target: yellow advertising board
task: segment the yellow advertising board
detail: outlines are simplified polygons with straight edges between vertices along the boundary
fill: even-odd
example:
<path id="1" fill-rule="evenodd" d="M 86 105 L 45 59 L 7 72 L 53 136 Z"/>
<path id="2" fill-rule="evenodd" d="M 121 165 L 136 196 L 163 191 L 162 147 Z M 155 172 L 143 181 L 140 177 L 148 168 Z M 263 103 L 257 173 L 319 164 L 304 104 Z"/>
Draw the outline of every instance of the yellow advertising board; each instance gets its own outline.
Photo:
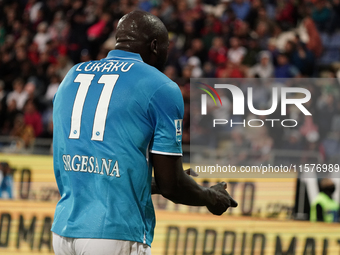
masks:
<path id="1" fill-rule="evenodd" d="M 156 214 L 157 222 L 152 250 L 152 255 L 199 254 L 214 254 L 222 255 L 233 254 L 237 255 L 260 254 L 302 254 L 323 254 L 334 255 L 340 253 L 340 233 L 338 224 L 315 223 L 305 222 L 261 219 L 253 217 L 242 217 L 225 215 L 219 216 L 214 216 L 210 214 L 173 212 L 157 210 Z M 0 231 L 0 254 L 17 255 L 21 254 L 36 255 L 53 254 L 52 250 L 50 229 L 55 203 L 51 202 L 11 201 L 1 201 L 0 218 L 1 222 Z"/>
<path id="2" fill-rule="evenodd" d="M 228 186 L 228 190 L 239 203 L 239 207 L 229 211 L 220 217 L 211 215 L 204 207 L 191 207 L 173 204 L 159 195 L 154 195 L 153 200 L 157 217 L 157 222 L 152 250 L 152 255 L 209 254 L 229 255 L 266 254 L 340 254 L 340 233 L 338 224 L 311 223 L 294 221 L 290 219 L 292 209 L 294 204 L 295 186 L 295 179 L 226 179 Z M 50 229 L 53 218 L 54 208 L 60 196 L 54 179 L 52 156 L 16 155 L 0 154 L 0 162 L 7 161 L 15 170 L 13 175 L 14 183 L 12 200 L 0 200 L 0 254 L 52 254 L 51 238 Z M 202 185 L 209 186 L 223 179 L 209 178 L 195 178 Z"/>
<path id="3" fill-rule="evenodd" d="M 220 216 L 193 214 L 183 214 L 167 212 L 157 212 L 157 224 L 154 243 L 152 249 L 153 254 L 171 255 L 178 254 L 216 254 L 220 255 L 233 254 L 237 255 L 260 254 L 272 255 L 285 254 L 326 254 L 331 255 L 339 254 L 340 250 L 340 233 L 338 224 L 314 223 L 306 222 L 260 219 L 252 217 L 240 217 L 224 215 Z"/>

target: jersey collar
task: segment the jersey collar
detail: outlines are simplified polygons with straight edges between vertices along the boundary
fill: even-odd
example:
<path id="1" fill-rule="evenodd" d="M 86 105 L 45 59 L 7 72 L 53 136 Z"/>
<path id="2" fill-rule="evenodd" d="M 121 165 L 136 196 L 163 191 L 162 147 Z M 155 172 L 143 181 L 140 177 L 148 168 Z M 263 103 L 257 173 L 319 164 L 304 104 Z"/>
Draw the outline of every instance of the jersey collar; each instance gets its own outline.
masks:
<path id="1" fill-rule="evenodd" d="M 121 50 L 111 50 L 106 58 L 107 59 L 116 58 L 124 60 L 133 60 L 141 62 L 143 62 L 143 61 L 140 55 L 136 53 L 129 52 Z"/>

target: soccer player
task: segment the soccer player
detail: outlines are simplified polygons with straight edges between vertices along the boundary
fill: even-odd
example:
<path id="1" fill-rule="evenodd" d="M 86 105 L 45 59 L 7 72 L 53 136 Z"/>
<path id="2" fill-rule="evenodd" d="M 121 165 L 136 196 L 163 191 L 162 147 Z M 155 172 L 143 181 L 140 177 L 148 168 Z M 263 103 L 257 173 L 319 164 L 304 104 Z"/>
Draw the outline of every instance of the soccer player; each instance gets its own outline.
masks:
<path id="1" fill-rule="evenodd" d="M 181 139 L 182 135 L 183 101 L 179 87 L 159 71 L 164 65 L 167 58 L 168 36 L 165 26 L 157 17 L 143 11 L 135 11 L 126 15 L 119 21 L 116 36 L 116 49 L 112 51 L 103 60 L 86 62 L 75 65 L 69 72 L 59 87 L 54 100 L 53 120 L 54 124 L 54 171 L 61 197 L 57 205 L 52 228 L 54 250 L 57 255 L 84 254 L 102 255 L 149 254 L 154 232 L 155 218 L 151 195 L 152 165 L 154 169 L 155 180 L 152 191 L 161 193 L 165 197 L 176 203 L 197 206 L 206 206 L 212 214 L 221 215 L 230 206 L 234 207 L 238 205 L 227 193 L 225 183 L 220 183 L 210 188 L 201 187 L 188 175 L 183 171 Z"/>

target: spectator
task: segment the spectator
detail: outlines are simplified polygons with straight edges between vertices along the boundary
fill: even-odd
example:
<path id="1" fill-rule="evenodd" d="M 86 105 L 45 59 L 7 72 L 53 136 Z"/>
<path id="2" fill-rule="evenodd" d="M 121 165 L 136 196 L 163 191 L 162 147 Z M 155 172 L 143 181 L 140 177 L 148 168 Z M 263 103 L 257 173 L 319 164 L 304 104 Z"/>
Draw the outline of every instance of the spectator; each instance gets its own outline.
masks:
<path id="1" fill-rule="evenodd" d="M 6 46 L 3 46 L 3 51 L 1 55 L 1 62 L 0 75 L 1 79 L 5 82 L 5 89 L 6 91 L 10 91 L 12 86 L 13 81 L 19 72 L 19 69 L 17 64 L 14 58 L 14 54 L 9 50 L 6 50 Z M 12 43 L 14 42 L 10 42 L 8 43 Z"/>
<path id="2" fill-rule="evenodd" d="M 240 66 L 229 61 L 224 65 L 219 66 L 216 70 L 216 77 L 219 78 L 244 78 L 244 75 L 243 70 L 241 70 Z"/>
<path id="3" fill-rule="evenodd" d="M 39 56 L 38 45 L 36 43 L 32 43 L 29 47 L 28 50 L 27 55 L 28 53 L 28 57 L 33 64 L 36 65 L 39 63 Z"/>
<path id="4" fill-rule="evenodd" d="M 29 0 L 26 5 L 25 10 L 25 11 L 29 13 L 30 22 L 33 23 L 33 24 L 38 22 L 39 20 L 39 10 L 42 8 L 43 4 L 42 2 L 38 2 L 37 0 Z"/>
<path id="5" fill-rule="evenodd" d="M 7 106 L 6 111 L 4 115 L 5 117 L 4 116 L 3 124 L 1 132 L 2 135 L 10 135 L 14 126 L 14 122 L 16 117 L 21 113 L 17 108 L 16 100 L 15 99 L 11 99 L 13 100 L 7 101 Z"/>
<path id="6" fill-rule="evenodd" d="M 7 97 L 5 90 L 4 91 L 5 85 L 4 83 L 1 79 L 0 82 L 0 134 L 5 121 L 6 115 L 6 95 Z"/>
<path id="7" fill-rule="evenodd" d="M 297 41 L 296 45 L 293 41 L 288 41 L 286 47 L 286 51 L 290 56 L 290 63 L 299 69 L 299 72 L 306 77 L 309 77 L 313 75 L 314 69 L 313 62 L 314 64 L 314 57 L 312 52 L 297 38 L 296 41 Z"/>
<path id="8" fill-rule="evenodd" d="M 265 7 L 266 6 L 260 6 L 258 10 L 258 17 L 255 23 L 255 25 L 258 25 L 260 23 L 264 23 L 266 26 L 267 32 L 268 34 L 272 34 L 275 26 L 275 21 L 270 17 L 269 16 Z"/>
<path id="9" fill-rule="evenodd" d="M 302 150 L 301 136 L 299 132 L 296 130 L 292 130 L 294 131 L 289 132 L 288 138 L 286 143 L 284 143 L 282 149 L 287 150 Z M 293 163 L 291 161 L 295 159 L 295 160 L 298 158 L 296 157 L 287 157 L 290 159 L 289 163 Z M 297 161 L 294 161 L 295 162 L 297 163 Z"/>
<path id="10" fill-rule="evenodd" d="M 73 65 L 72 61 L 67 57 L 69 56 L 62 55 L 58 57 L 57 62 L 57 72 L 61 79 L 63 79 L 66 75 L 67 73 Z M 83 55 L 80 56 L 83 57 Z"/>
<path id="11" fill-rule="evenodd" d="M 99 39 L 104 32 L 104 30 L 106 26 L 111 19 L 111 15 L 108 13 L 103 13 L 101 16 L 99 21 L 93 25 L 89 27 L 89 28 L 87 31 L 88 39 L 91 41 L 98 39 Z"/>
<path id="12" fill-rule="evenodd" d="M 50 84 L 48 85 L 47 90 L 44 97 L 45 101 L 48 102 L 48 105 L 51 105 L 55 94 L 56 93 L 60 83 L 60 79 L 59 76 L 55 75 L 53 75 L 50 80 Z"/>
<path id="13" fill-rule="evenodd" d="M 284 26 L 284 27 L 289 28 L 294 26 L 296 21 L 295 19 L 296 17 L 295 12 L 295 8 L 293 2 L 295 1 L 291 0 L 287 0 L 280 2 L 281 7 L 279 7 L 277 11 L 276 18 L 277 22 L 278 22 Z"/>
<path id="14" fill-rule="evenodd" d="M 330 24 L 331 14 L 331 10 L 326 6 L 327 2 L 326 0 L 317 0 L 314 9 L 313 7 L 312 18 L 315 23 L 319 31 L 326 31 Z"/>
<path id="15" fill-rule="evenodd" d="M 213 39 L 212 46 L 209 51 L 208 56 L 209 54 L 209 59 L 212 63 L 216 65 L 223 64 L 227 61 L 227 49 L 224 45 L 223 39 L 220 37 L 216 37 Z"/>
<path id="16" fill-rule="evenodd" d="M 247 52 L 244 57 L 242 63 L 243 65 L 248 66 L 252 66 L 256 64 L 259 51 L 260 51 L 258 45 L 258 41 L 254 39 L 250 38 L 248 42 L 248 48 Z"/>
<path id="17" fill-rule="evenodd" d="M 215 76 L 216 71 L 213 64 L 210 62 L 206 62 L 203 67 L 203 77 L 208 78 L 214 78 Z"/>
<path id="18" fill-rule="evenodd" d="M 231 63 L 238 65 L 241 63 L 247 51 L 245 48 L 240 45 L 240 41 L 239 38 L 235 37 L 234 37 L 230 39 L 230 48 L 228 51 L 228 58 Z"/>
<path id="19" fill-rule="evenodd" d="M 38 29 L 38 33 L 36 34 L 34 38 L 34 42 L 38 45 L 38 49 L 40 53 L 44 52 L 46 49 L 46 45 L 49 40 L 51 40 L 50 34 L 47 32 L 48 26 L 49 25 L 45 22 L 41 22 L 38 26 L 37 31 Z"/>
<path id="20" fill-rule="evenodd" d="M 31 126 L 34 132 L 34 136 L 37 137 L 42 133 L 43 129 L 41 115 L 37 110 L 36 103 L 32 100 L 28 100 L 25 105 L 24 110 L 24 121 L 26 126 Z"/>
<path id="21" fill-rule="evenodd" d="M 26 102 L 29 100 L 34 100 L 37 96 L 36 85 L 33 80 L 31 80 L 27 82 L 24 89 L 28 96 Z"/>
<path id="22" fill-rule="evenodd" d="M 288 41 L 294 41 L 294 40 L 296 36 L 295 32 L 291 31 L 283 31 L 282 26 L 281 24 L 276 24 L 276 27 L 275 25 L 273 35 L 272 39 L 272 42 L 275 43 L 276 48 L 280 51 L 283 52 L 285 51 L 285 47 Z"/>
<path id="23" fill-rule="evenodd" d="M 221 23 L 214 15 L 210 14 L 206 17 L 205 24 L 201 32 L 203 43 L 204 41 L 205 48 L 209 49 L 211 47 L 213 38 L 217 36 L 215 35 L 220 35 L 222 30 L 222 25 Z"/>
<path id="24" fill-rule="evenodd" d="M 254 36 L 257 38 L 260 50 L 261 49 L 267 49 L 268 45 L 269 35 L 269 26 L 267 23 L 263 21 L 259 21 L 256 26 L 256 28 L 254 32 Z"/>
<path id="25" fill-rule="evenodd" d="M 18 110 L 22 110 L 27 99 L 28 99 L 28 95 L 26 91 L 24 89 L 24 81 L 22 78 L 18 78 L 13 81 L 13 91 L 8 94 L 7 99 L 7 105 L 12 104 L 13 99 L 16 103 L 16 107 Z"/>
<path id="26" fill-rule="evenodd" d="M 255 28 L 255 26 L 259 16 L 259 10 L 261 6 L 261 0 L 255 0 L 251 1 L 251 7 L 247 15 L 245 20 L 250 26 L 250 28 L 254 30 Z"/>
<path id="27" fill-rule="evenodd" d="M 169 78 L 174 81 L 177 81 L 178 78 L 176 68 L 173 66 L 169 65 L 165 68 L 164 73 L 168 78 Z"/>
<path id="28" fill-rule="evenodd" d="M 259 54 L 259 63 L 255 65 L 248 70 L 248 76 L 254 78 L 254 77 L 265 78 L 269 78 L 273 77 L 274 73 L 274 67 L 272 62 L 271 53 L 268 51 L 261 51 Z"/>
<path id="29" fill-rule="evenodd" d="M 203 63 L 207 61 L 207 52 L 204 47 L 204 45 L 202 39 L 198 38 L 196 38 L 192 40 L 192 44 L 191 47 L 193 55 L 199 58 L 200 62 Z"/>
<path id="30" fill-rule="evenodd" d="M 67 38 L 68 31 L 68 27 L 66 22 L 65 21 L 65 17 L 63 17 L 63 13 L 60 11 L 59 11 L 55 13 L 53 21 L 51 25 L 49 26 L 48 31 L 49 37 L 52 39 L 50 40 L 59 41 L 65 42 Z M 51 1 L 49 2 L 53 2 L 55 1 Z"/>
<path id="31" fill-rule="evenodd" d="M 289 63 L 289 61 L 288 56 L 284 53 L 280 53 L 277 57 L 277 62 L 278 66 L 275 69 L 274 74 L 276 78 L 291 78 L 298 77 L 300 74 L 298 69 L 294 66 Z"/>
<path id="32" fill-rule="evenodd" d="M 304 122 L 300 128 L 300 132 L 303 136 L 308 137 L 306 136 L 311 135 L 313 137 L 314 137 L 314 133 L 318 132 L 318 127 L 314 124 L 313 117 L 311 116 L 305 116 Z"/>
<path id="33" fill-rule="evenodd" d="M 340 22 L 340 0 L 333 0 L 331 1 L 332 7 L 334 14 L 332 16 L 330 31 L 329 32 L 333 33 L 335 30 L 340 28 L 339 24 Z"/>
<path id="34" fill-rule="evenodd" d="M 107 38 L 109 34 L 109 27 L 111 23 L 111 14 L 106 12 L 104 12 L 104 13 L 100 15 L 100 17 L 99 21 L 88 28 L 87 33 L 89 45 L 91 52 L 91 54 L 95 56 L 96 55 L 100 52 L 100 47 Z"/>
<path id="35" fill-rule="evenodd" d="M 315 24 L 311 18 L 307 17 L 303 19 L 302 23 L 307 32 L 309 39 L 306 45 L 308 49 L 312 51 L 315 57 L 320 57 L 322 53 L 323 49 L 321 38 L 319 33 L 317 29 Z"/>
<path id="36" fill-rule="evenodd" d="M 244 135 L 243 133 L 243 129 L 239 129 L 236 128 L 231 131 L 232 138 L 232 148 L 233 153 L 230 157 L 230 161 L 231 165 L 245 165 L 249 164 L 249 155 L 250 143 L 246 140 Z"/>
<path id="37" fill-rule="evenodd" d="M 332 196 L 335 190 L 335 185 L 331 179 L 322 179 L 319 183 L 320 191 L 316 198 L 312 202 L 310 212 L 310 221 L 314 222 L 317 221 L 326 222 L 330 223 L 339 221 L 339 204 L 337 201 L 333 200 Z"/>
<path id="38" fill-rule="evenodd" d="M 191 48 L 192 42 L 196 36 L 193 23 L 189 21 L 184 23 L 184 41 L 183 50 L 187 50 Z"/>
<path id="39" fill-rule="evenodd" d="M 235 13 L 236 17 L 242 20 L 246 19 L 247 16 L 250 11 L 251 7 L 250 3 L 246 0 L 236 0 L 232 2 L 230 6 L 234 13 Z"/>
<path id="40" fill-rule="evenodd" d="M 85 13 L 81 10 L 82 2 L 80 1 L 75 1 L 73 5 L 74 5 L 73 13 L 71 14 L 70 29 L 68 41 L 68 49 L 69 55 L 71 59 L 74 63 L 78 63 L 80 58 L 80 54 L 82 49 L 90 49 L 89 44 L 87 36 L 87 29 L 89 28 L 89 24 L 87 23 Z"/>
<path id="41" fill-rule="evenodd" d="M 317 123 L 318 125 L 321 138 L 325 138 L 328 133 L 331 129 L 331 127 L 330 123 L 332 123 L 332 121 L 337 112 L 336 102 L 335 99 L 334 95 L 329 92 L 324 94 L 320 99 L 317 106 L 318 115 Z"/>
<path id="42" fill-rule="evenodd" d="M 198 78 L 202 77 L 203 71 L 201 67 L 201 62 L 199 58 L 195 56 L 193 56 L 188 59 L 187 64 L 191 67 L 192 71 L 191 72 L 192 78 Z"/>
<path id="43" fill-rule="evenodd" d="M 32 153 L 32 151 L 35 139 L 34 132 L 34 131 L 31 125 L 27 126 L 26 127 L 23 114 L 17 114 L 15 118 L 13 128 L 10 133 L 11 136 L 15 139 L 15 143 L 12 144 L 7 150 L 8 152 L 17 153 Z"/>
<path id="44" fill-rule="evenodd" d="M 49 138 L 49 139 L 53 138 L 53 120 L 51 117 L 48 121 L 47 119 L 47 123 L 43 133 L 39 136 L 42 138 Z"/>
<path id="45" fill-rule="evenodd" d="M 4 83 L 1 79 L 0 81 L 0 105 L 6 104 L 5 103 L 6 96 L 5 85 Z"/>
<path id="46" fill-rule="evenodd" d="M 6 31 L 5 29 L 2 21 L 0 21 L 0 46 L 2 46 L 4 44 L 5 40 Z"/>

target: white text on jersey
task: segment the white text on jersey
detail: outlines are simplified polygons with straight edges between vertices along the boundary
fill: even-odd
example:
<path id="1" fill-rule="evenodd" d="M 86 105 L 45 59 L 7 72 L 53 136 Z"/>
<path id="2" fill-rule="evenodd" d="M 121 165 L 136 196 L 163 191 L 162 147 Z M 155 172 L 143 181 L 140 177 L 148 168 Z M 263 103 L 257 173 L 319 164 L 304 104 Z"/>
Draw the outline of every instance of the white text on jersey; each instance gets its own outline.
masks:
<path id="1" fill-rule="evenodd" d="M 129 64 L 128 62 L 123 62 L 116 60 L 108 60 L 104 62 L 100 61 L 86 62 L 80 64 L 76 69 L 76 71 L 83 72 L 113 72 L 115 71 L 128 72 L 134 64 L 134 63 Z"/>
<path id="2" fill-rule="evenodd" d="M 98 160 L 96 157 L 90 156 L 85 156 L 75 155 L 72 157 L 68 154 L 62 156 L 62 159 L 64 163 L 64 167 L 65 171 L 84 172 L 93 173 L 103 175 L 104 175 L 105 172 L 107 176 L 116 177 L 120 177 L 118 161 L 117 160 L 113 163 L 113 159 L 108 159 L 102 158 Z"/>

